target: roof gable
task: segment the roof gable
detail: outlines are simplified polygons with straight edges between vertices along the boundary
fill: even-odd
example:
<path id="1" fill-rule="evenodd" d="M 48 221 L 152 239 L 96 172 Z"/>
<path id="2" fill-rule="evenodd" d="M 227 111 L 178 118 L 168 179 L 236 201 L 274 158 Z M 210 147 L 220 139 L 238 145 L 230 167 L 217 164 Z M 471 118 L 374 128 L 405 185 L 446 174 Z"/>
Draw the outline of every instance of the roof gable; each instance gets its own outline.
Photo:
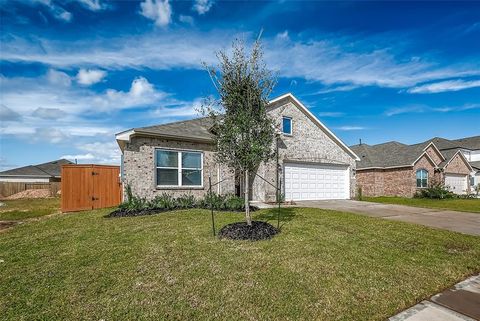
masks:
<path id="1" fill-rule="evenodd" d="M 353 158 L 358 161 L 361 160 L 352 149 L 351 149 L 342 141 L 331 131 L 313 114 L 309 111 L 307 107 L 302 104 L 292 93 L 288 93 L 270 101 L 268 108 L 271 108 L 285 101 L 290 101 L 301 111 L 319 128 L 331 139 L 338 145 Z"/>

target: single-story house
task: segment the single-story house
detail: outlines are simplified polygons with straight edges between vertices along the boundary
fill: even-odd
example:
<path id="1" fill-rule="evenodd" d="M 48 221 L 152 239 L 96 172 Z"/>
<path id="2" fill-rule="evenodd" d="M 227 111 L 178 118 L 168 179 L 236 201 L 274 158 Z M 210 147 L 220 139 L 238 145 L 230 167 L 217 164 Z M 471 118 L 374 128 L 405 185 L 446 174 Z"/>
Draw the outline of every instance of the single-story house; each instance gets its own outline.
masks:
<path id="1" fill-rule="evenodd" d="M 289 93 L 270 101 L 267 112 L 277 124 L 279 133 L 277 141 L 279 153 L 279 166 L 277 170 L 276 159 L 260 165 L 251 182 L 251 199 L 255 201 L 275 201 L 276 190 L 277 178 L 277 173 L 286 200 L 348 199 L 355 195 L 355 178 L 356 154 L 306 108 L 299 100 Z M 201 198 L 209 190 L 209 177 L 215 186 L 214 191 L 221 194 L 233 193 L 241 196 L 243 189 L 240 173 L 233 172 L 222 164 L 216 162 L 210 118 L 199 118 L 190 120 L 132 129 L 116 134 L 116 139 L 122 152 L 122 178 L 125 184 L 130 186 L 134 194 L 149 199 L 166 192 L 175 196 L 188 193 Z"/>
<path id="2" fill-rule="evenodd" d="M 356 178 L 357 184 L 362 190 L 364 196 L 400 196 L 411 197 L 419 190 L 427 187 L 433 182 L 443 183 L 453 192 L 457 194 L 464 194 L 472 191 L 472 187 L 480 182 L 480 136 L 451 140 L 437 137 L 418 144 L 408 145 L 394 141 L 375 145 L 359 144 L 350 147 L 361 158 L 357 163 Z"/>
<path id="3" fill-rule="evenodd" d="M 0 172 L 0 182 L 13 182 L 36 183 L 57 182 L 61 182 L 61 166 L 67 164 L 74 164 L 70 161 L 65 159 L 61 159 L 53 161 L 36 165 L 30 165 L 22 167 L 12 169 Z"/>

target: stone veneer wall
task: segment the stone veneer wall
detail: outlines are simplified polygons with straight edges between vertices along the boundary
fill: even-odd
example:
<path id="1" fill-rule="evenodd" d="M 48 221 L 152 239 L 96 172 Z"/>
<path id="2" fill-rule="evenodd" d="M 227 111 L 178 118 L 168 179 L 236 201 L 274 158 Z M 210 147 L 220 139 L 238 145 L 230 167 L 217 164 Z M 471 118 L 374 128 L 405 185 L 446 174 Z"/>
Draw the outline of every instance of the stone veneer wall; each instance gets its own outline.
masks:
<path id="1" fill-rule="evenodd" d="M 130 185 L 134 194 L 149 199 L 166 192 L 174 196 L 179 196 L 185 194 L 191 194 L 198 198 L 203 197 L 208 190 L 208 178 L 211 174 L 212 184 L 219 180 L 218 174 L 220 168 L 220 179 L 229 178 L 213 189 L 215 192 L 226 193 L 234 193 L 234 181 L 233 174 L 228 171 L 224 166 L 219 166 L 214 159 L 213 144 L 169 140 L 157 138 L 141 137 L 132 137 L 131 141 L 126 145 L 123 158 L 124 164 L 124 183 Z M 162 188 L 156 186 L 155 151 L 156 148 L 160 148 L 202 151 L 204 164 L 203 171 L 203 187 L 199 188 L 194 187 Z"/>
<path id="2" fill-rule="evenodd" d="M 351 197 L 354 197 L 356 188 L 354 173 L 356 166 L 355 160 L 330 137 L 322 130 L 306 115 L 290 101 L 283 104 L 271 107 L 268 112 L 274 120 L 279 128 L 281 128 L 282 116 L 292 117 L 292 135 L 281 135 L 279 146 L 279 162 L 282 167 L 285 162 L 291 161 L 316 163 L 343 164 L 349 166 L 351 186 Z M 263 201 L 274 201 L 276 196 L 275 188 L 257 177 L 254 177 L 252 185 L 252 199 Z M 261 164 L 256 172 L 272 184 L 276 186 L 276 160 L 272 160 L 267 164 Z M 280 175 L 283 190 L 283 170 Z"/>

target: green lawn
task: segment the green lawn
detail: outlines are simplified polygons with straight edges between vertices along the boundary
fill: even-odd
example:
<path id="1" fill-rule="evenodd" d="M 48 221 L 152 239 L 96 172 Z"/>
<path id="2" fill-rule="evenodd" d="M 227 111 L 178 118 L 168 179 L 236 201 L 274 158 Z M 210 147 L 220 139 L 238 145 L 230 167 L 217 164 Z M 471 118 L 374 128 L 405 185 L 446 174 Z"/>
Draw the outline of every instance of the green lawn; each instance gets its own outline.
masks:
<path id="1" fill-rule="evenodd" d="M 103 218 L 108 210 L 58 215 L 18 225 L 0 233 L 0 314 L 4 320 L 214 320 L 382 320 L 480 270 L 480 238 L 408 224 L 346 213 L 315 209 L 283 208 L 282 232 L 271 240 L 258 242 L 218 240 L 212 237 L 209 210 L 186 210 L 133 218 Z M 216 213 L 217 227 L 243 219 L 242 213 Z M 253 213 L 257 219 L 274 219 L 275 211 L 264 210 Z"/>
<path id="2" fill-rule="evenodd" d="M 414 198 L 396 197 L 363 197 L 364 202 L 365 201 L 392 204 L 404 205 L 429 208 L 435 208 L 459 211 L 480 213 L 480 199 L 444 199 L 442 200 L 434 199 Z"/>
<path id="3" fill-rule="evenodd" d="M 0 201 L 6 205 L 0 207 L 0 221 L 19 220 L 43 216 L 59 212 L 60 204 L 60 198 L 49 198 L 45 199 L 29 199 L 7 200 Z"/>

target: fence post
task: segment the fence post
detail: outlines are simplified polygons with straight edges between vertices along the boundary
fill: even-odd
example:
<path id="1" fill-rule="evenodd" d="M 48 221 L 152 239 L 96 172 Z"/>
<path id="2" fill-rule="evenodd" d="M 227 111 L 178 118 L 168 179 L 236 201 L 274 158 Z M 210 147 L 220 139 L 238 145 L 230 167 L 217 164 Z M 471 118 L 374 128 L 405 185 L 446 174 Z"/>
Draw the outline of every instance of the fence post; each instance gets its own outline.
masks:
<path id="1" fill-rule="evenodd" d="M 209 174 L 209 190 L 211 214 L 212 226 L 212 230 L 214 238 L 216 236 L 215 229 L 214 212 L 212 199 L 212 188 L 211 177 Z"/>
<path id="2" fill-rule="evenodd" d="M 277 229 L 279 229 L 280 220 L 281 204 L 281 181 L 278 182 L 277 200 L 278 204 L 277 219 Z"/>

